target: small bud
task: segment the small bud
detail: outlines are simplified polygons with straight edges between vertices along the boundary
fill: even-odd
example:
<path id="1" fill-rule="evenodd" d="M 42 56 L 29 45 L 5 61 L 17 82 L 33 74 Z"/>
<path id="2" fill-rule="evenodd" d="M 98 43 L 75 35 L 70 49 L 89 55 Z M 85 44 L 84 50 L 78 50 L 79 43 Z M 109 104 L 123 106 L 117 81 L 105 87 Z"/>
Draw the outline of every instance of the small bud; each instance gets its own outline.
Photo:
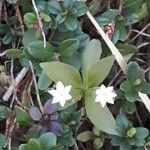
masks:
<path id="1" fill-rule="evenodd" d="M 140 85 L 142 82 L 142 80 L 140 79 L 138 79 L 132 84 L 136 85 Z"/>
<path id="2" fill-rule="evenodd" d="M 133 127 L 127 131 L 127 137 L 128 137 L 132 138 L 136 133 L 136 128 Z"/>

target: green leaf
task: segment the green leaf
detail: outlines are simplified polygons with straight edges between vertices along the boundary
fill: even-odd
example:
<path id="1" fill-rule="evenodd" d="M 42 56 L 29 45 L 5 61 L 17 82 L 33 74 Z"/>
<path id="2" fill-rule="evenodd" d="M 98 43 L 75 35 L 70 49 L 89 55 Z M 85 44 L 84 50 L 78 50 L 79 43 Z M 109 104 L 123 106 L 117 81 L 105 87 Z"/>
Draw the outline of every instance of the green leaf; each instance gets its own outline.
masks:
<path id="1" fill-rule="evenodd" d="M 29 44 L 30 43 L 38 40 L 38 37 L 36 35 L 36 30 L 34 29 L 28 29 L 23 37 L 23 44 L 25 48 L 27 48 Z"/>
<path id="2" fill-rule="evenodd" d="M 88 73 L 88 87 L 92 87 L 97 86 L 104 80 L 109 73 L 113 64 L 115 59 L 114 56 L 111 56 L 104 58 L 100 60 L 92 66 L 91 67 Z"/>
<path id="3" fill-rule="evenodd" d="M 116 9 L 111 9 L 105 12 L 101 15 L 98 17 L 97 18 L 97 22 L 102 26 L 107 24 L 115 20 L 116 17 L 119 13 L 120 12 Z"/>
<path id="4" fill-rule="evenodd" d="M 122 55 L 127 55 L 131 53 L 134 53 L 136 49 L 137 48 L 133 45 L 129 44 L 117 43 L 117 47 Z"/>
<path id="5" fill-rule="evenodd" d="M 86 142 L 93 139 L 94 135 L 93 136 L 93 132 L 89 131 L 85 131 L 81 133 L 77 136 L 77 140 L 82 142 Z"/>
<path id="6" fill-rule="evenodd" d="M 74 140 L 72 131 L 71 131 L 69 126 L 68 125 L 64 125 L 63 128 L 63 133 L 61 137 L 61 142 L 63 145 L 68 147 L 69 146 L 70 147 L 74 145 L 74 141 L 76 140 Z"/>
<path id="7" fill-rule="evenodd" d="M 121 90 L 125 92 L 129 92 L 133 90 L 132 82 L 128 80 L 127 80 L 123 82 L 122 83 L 120 87 Z"/>
<path id="8" fill-rule="evenodd" d="M 9 44 L 11 41 L 12 43 L 12 41 L 14 37 L 12 33 L 8 32 L 8 33 L 4 35 L 6 36 L 4 36 L 2 41 L 4 45 L 5 44 Z"/>
<path id="9" fill-rule="evenodd" d="M 28 150 L 42 150 L 40 143 L 37 141 L 39 140 L 37 140 L 33 138 L 29 140 L 28 145 Z"/>
<path id="10" fill-rule="evenodd" d="M 126 70 L 127 74 L 128 75 L 126 75 L 128 80 L 135 82 L 137 79 L 143 79 L 143 71 L 140 67 L 136 62 L 129 62 L 129 64 L 127 66 L 127 72 Z"/>
<path id="11" fill-rule="evenodd" d="M 46 43 L 46 47 L 44 49 L 44 42 L 42 41 L 34 41 L 36 42 L 31 42 L 28 46 L 28 52 L 35 58 L 42 60 L 50 60 L 52 56 L 53 52 L 53 48 L 51 44 L 50 43 Z"/>
<path id="12" fill-rule="evenodd" d="M 28 150 L 28 145 L 26 144 L 22 144 L 20 145 L 18 150 Z"/>
<path id="13" fill-rule="evenodd" d="M 126 134 L 129 124 L 129 122 L 126 117 L 122 115 L 118 115 L 116 119 L 116 123 L 117 127 L 116 128 L 119 135 L 119 136 L 123 137 L 127 135 Z"/>
<path id="14" fill-rule="evenodd" d="M 136 108 L 135 103 L 133 101 L 132 103 L 128 101 L 125 100 L 125 103 L 123 105 L 123 109 L 124 109 L 126 113 L 131 114 L 133 114 L 135 112 Z"/>
<path id="15" fill-rule="evenodd" d="M 60 55 L 63 57 L 69 57 L 73 55 L 77 50 L 79 47 L 79 41 L 76 39 L 68 39 L 63 41 L 62 41 L 59 47 Z"/>
<path id="16" fill-rule="evenodd" d="M 5 144 L 6 140 L 5 142 L 5 136 L 2 134 L 0 134 L 0 150 L 3 150 L 3 148 Z"/>
<path id="17" fill-rule="evenodd" d="M 64 23 L 67 28 L 68 29 L 72 31 L 73 31 L 77 28 L 78 24 L 78 21 L 76 17 L 74 16 L 67 16 L 67 17 L 64 22 Z"/>
<path id="18" fill-rule="evenodd" d="M 3 105 L 0 105 L 0 119 L 4 119 L 7 118 L 9 111 L 10 111 L 9 108 Z"/>
<path id="19" fill-rule="evenodd" d="M 102 149 L 102 147 L 104 143 L 104 139 L 102 138 L 96 138 L 93 143 L 96 150 L 99 150 L 101 147 Z"/>
<path id="20" fill-rule="evenodd" d="M 71 89 L 72 96 L 76 98 L 80 96 L 81 96 L 81 94 L 82 82 L 81 77 L 78 70 L 72 66 L 69 65 L 64 63 L 59 62 L 55 62 L 56 61 L 52 62 L 42 63 L 40 65 L 46 75 L 51 79 L 56 82 L 60 81 L 65 85 L 72 85 L 72 91 Z"/>
<path id="21" fill-rule="evenodd" d="M 57 140 L 56 136 L 52 133 L 48 132 L 49 133 L 46 133 L 40 136 L 39 140 L 41 145 L 42 145 L 42 149 L 44 150 L 48 150 L 54 148 L 52 147 L 56 146 L 57 142 Z"/>
<path id="22" fill-rule="evenodd" d="M 87 10 L 88 10 L 85 2 L 79 1 L 77 1 L 75 7 L 77 11 L 77 14 L 75 14 L 79 17 L 85 14 L 86 14 Z"/>
<path id="23" fill-rule="evenodd" d="M 150 94 L 150 83 L 146 82 L 143 82 L 142 85 L 141 89 L 141 93 Z"/>
<path id="24" fill-rule="evenodd" d="M 64 7 L 67 9 L 71 8 L 69 9 L 71 9 L 74 3 L 74 0 L 64 0 Z"/>
<path id="25" fill-rule="evenodd" d="M 83 53 L 82 62 L 82 70 L 83 80 L 85 76 L 87 76 L 89 70 L 95 63 L 99 61 L 102 51 L 101 46 L 101 42 L 98 40 L 94 40 L 96 39 L 92 40 L 88 42 L 86 47 Z"/>
<path id="26" fill-rule="evenodd" d="M 138 13 L 141 9 L 143 2 L 143 0 L 136 0 L 132 1 L 128 0 L 124 0 L 123 3 L 123 10 L 133 13 Z"/>
<path id="27" fill-rule="evenodd" d="M 138 98 L 138 93 L 136 91 L 132 90 L 132 91 L 125 93 L 125 98 L 130 102 L 135 102 Z"/>
<path id="28" fill-rule="evenodd" d="M 21 108 L 17 106 L 15 108 L 16 120 L 17 122 L 23 125 L 27 125 L 32 123 L 32 120 L 28 113 Z"/>
<path id="29" fill-rule="evenodd" d="M 131 25 L 139 21 L 139 18 L 137 14 L 133 13 L 129 14 L 131 13 L 127 14 L 128 15 L 124 17 L 125 25 Z"/>
<path id="30" fill-rule="evenodd" d="M 103 131 L 109 134 L 117 135 L 115 134 L 117 134 L 116 127 L 116 123 L 114 118 L 112 114 L 107 107 L 102 108 L 101 104 L 100 103 L 96 103 L 95 100 L 95 94 L 91 92 L 92 93 L 86 93 L 89 95 L 86 95 L 85 104 L 86 112 L 88 117 L 91 121 L 98 129 Z"/>
<path id="31" fill-rule="evenodd" d="M 136 139 L 145 139 L 149 134 L 149 130 L 146 128 L 141 127 L 137 127 L 136 130 L 136 136 L 135 134 Z"/>
<path id="32" fill-rule="evenodd" d="M 54 14 L 58 14 L 61 13 L 62 10 L 60 6 L 59 2 L 58 2 L 55 0 L 49 0 L 47 3 L 47 9 L 50 13 Z"/>
<path id="33" fill-rule="evenodd" d="M 16 59 L 21 57 L 23 53 L 22 50 L 18 49 L 7 49 L 6 52 L 6 57 Z"/>
<path id="34" fill-rule="evenodd" d="M 51 17 L 47 14 L 43 12 L 41 12 L 40 15 L 41 18 L 44 19 L 45 22 L 51 22 Z"/>
<path id="35" fill-rule="evenodd" d="M 117 43 L 120 37 L 120 32 L 118 28 L 116 28 L 113 34 L 112 39 L 112 41 L 115 45 Z"/>
<path id="36" fill-rule="evenodd" d="M 52 82 L 48 76 L 44 73 L 42 72 L 40 76 L 39 75 L 38 83 L 38 87 L 40 90 L 44 90 L 49 87 Z"/>
<path id="37" fill-rule="evenodd" d="M 34 23 L 38 22 L 37 21 L 37 18 L 35 14 L 33 13 L 26 13 L 24 16 L 24 22 L 28 28 L 32 28 Z"/>

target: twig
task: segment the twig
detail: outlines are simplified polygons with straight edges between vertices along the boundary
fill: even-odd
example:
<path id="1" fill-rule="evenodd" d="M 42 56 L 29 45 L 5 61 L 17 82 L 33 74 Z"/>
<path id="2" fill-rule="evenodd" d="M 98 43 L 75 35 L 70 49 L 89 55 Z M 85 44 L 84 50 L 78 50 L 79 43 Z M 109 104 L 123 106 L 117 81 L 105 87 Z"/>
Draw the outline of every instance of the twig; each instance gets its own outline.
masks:
<path id="1" fill-rule="evenodd" d="M 75 140 L 74 146 L 74 150 L 79 150 L 78 146 Z"/>
<path id="2" fill-rule="evenodd" d="M 132 39 L 129 41 L 132 42 L 133 41 L 140 35 L 150 26 L 150 21 L 137 35 Z"/>
<path id="3" fill-rule="evenodd" d="M 135 109 L 136 116 L 139 122 L 140 126 L 144 126 L 143 125 L 138 112 L 136 108 Z"/>
<path id="4" fill-rule="evenodd" d="M 33 78 L 35 88 L 36 92 L 37 99 L 39 107 L 42 113 L 43 113 L 43 107 L 40 99 L 38 87 L 36 80 L 36 78 L 34 74 L 34 72 L 33 65 L 31 61 L 29 61 L 30 66 Z"/>
<path id="5" fill-rule="evenodd" d="M 147 42 L 143 43 L 137 46 L 137 49 L 139 49 L 148 45 L 150 45 L 150 42 Z"/>
<path id="6" fill-rule="evenodd" d="M 35 12 L 37 16 L 38 21 L 41 31 L 43 37 L 44 45 L 44 49 L 46 46 L 46 37 L 43 29 L 43 25 L 41 19 L 39 15 L 38 10 L 37 8 L 34 0 L 32 0 L 32 2 Z"/>
<path id="7" fill-rule="evenodd" d="M 18 19 L 20 26 L 21 29 L 23 34 L 25 33 L 24 28 L 24 27 L 21 15 L 19 8 L 19 2 L 18 2 L 15 8 L 16 12 L 16 16 Z"/>
<path id="8" fill-rule="evenodd" d="M 11 96 L 13 93 L 13 92 L 16 87 L 21 81 L 25 76 L 27 74 L 28 70 L 27 68 L 23 68 L 15 79 L 14 83 L 9 87 L 7 91 L 3 97 L 4 102 L 5 101 L 8 101 Z"/>
<path id="9" fill-rule="evenodd" d="M 149 37 L 150 37 L 150 34 L 144 33 L 140 33 L 140 31 L 136 30 L 135 31 L 134 29 L 130 31 L 133 32 L 139 33 L 144 36 Z"/>
<path id="10" fill-rule="evenodd" d="M 119 7 L 119 12 L 121 13 L 122 12 L 123 0 L 120 0 Z"/>
<path id="11" fill-rule="evenodd" d="M 116 79 L 117 79 L 120 74 L 121 74 L 122 70 L 120 69 L 115 76 L 110 82 L 108 85 L 109 86 L 111 86 Z"/>

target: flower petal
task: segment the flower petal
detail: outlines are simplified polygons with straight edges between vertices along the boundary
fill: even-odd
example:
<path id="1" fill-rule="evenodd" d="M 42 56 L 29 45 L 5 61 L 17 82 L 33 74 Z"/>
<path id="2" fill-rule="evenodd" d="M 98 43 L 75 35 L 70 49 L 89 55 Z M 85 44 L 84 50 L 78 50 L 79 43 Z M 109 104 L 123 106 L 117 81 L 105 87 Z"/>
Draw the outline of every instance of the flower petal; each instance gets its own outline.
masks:
<path id="1" fill-rule="evenodd" d="M 56 90 L 50 90 L 47 92 L 53 96 L 57 96 L 57 94 L 58 94 Z"/>
<path id="2" fill-rule="evenodd" d="M 69 93 L 72 87 L 73 86 L 69 85 L 65 87 L 65 92 L 68 93 Z"/>
<path id="3" fill-rule="evenodd" d="M 59 101 L 61 106 L 63 107 L 65 105 L 66 101 L 67 100 L 63 99 Z"/>
<path id="4" fill-rule="evenodd" d="M 54 114 L 50 115 L 50 120 L 52 121 L 53 120 L 57 121 L 58 119 L 58 113 L 56 111 Z"/>
<path id="5" fill-rule="evenodd" d="M 59 80 L 56 84 L 56 90 L 60 93 L 62 93 L 64 90 L 64 86 L 62 82 L 60 81 Z"/>
<path id="6" fill-rule="evenodd" d="M 51 130 L 55 135 L 60 136 L 61 136 L 61 135 L 63 131 L 62 126 L 56 121 L 52 121 L 50 122 L 51 126 Z"/>
<path id="7" fill-rule="evenodd" d="M 64 99 L 69 100 L 73 97 L 69 94 L 65 94 L 64 97 Z"/>
<path id="8" fill-rule="evenodd" d="M 38 108 L 34 106 L 33 106 L 29 109 L 29 113 L 33 120 L 36 121 L 40 121 L 40 120 L 42 117 L 42 115 L 39 109 L 40 108 Z"/>
<path id="9" fill-rule="evenodd" d="M 60 97 L 54 97 L 52 103 L 53 104 L 58 103 L 60 101 Z M 61 99 L 62 99 L 62 98 L 61 97 Z"/>
<path id="10" fill-rule="evenodd" d="M 50 115 L 56 112 L 57 110 L 57 104 L 52 103 L 52 100 L 51 99 L 47 101 L 44 105 L 44 114 L 49 114 Z"/>
<path id="11" fill-rule="evenodd" d="M 103 98 L 101 101 L 100 99 L 101 106 L 104 108 L 106 106 L 106 102 Z"/>

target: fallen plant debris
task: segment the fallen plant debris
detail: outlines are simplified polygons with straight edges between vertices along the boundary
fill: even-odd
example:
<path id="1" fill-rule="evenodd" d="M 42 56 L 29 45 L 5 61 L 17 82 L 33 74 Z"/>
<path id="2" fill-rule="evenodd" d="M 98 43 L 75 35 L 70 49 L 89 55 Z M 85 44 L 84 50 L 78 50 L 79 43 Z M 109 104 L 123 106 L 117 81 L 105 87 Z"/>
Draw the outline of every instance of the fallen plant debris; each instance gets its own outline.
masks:
<path id="1" fill-rule="evenodd" d="M 89 150 L 145 150 L 150 149 L 150 101 L 149 97 L 150 91 L 150 53 L 149 49 L 150 27 L 150 0 L 110 0 L 38 0 L 2 0 L 0 3 L 0 150 L 6 149 L 11 150 Z"/>

